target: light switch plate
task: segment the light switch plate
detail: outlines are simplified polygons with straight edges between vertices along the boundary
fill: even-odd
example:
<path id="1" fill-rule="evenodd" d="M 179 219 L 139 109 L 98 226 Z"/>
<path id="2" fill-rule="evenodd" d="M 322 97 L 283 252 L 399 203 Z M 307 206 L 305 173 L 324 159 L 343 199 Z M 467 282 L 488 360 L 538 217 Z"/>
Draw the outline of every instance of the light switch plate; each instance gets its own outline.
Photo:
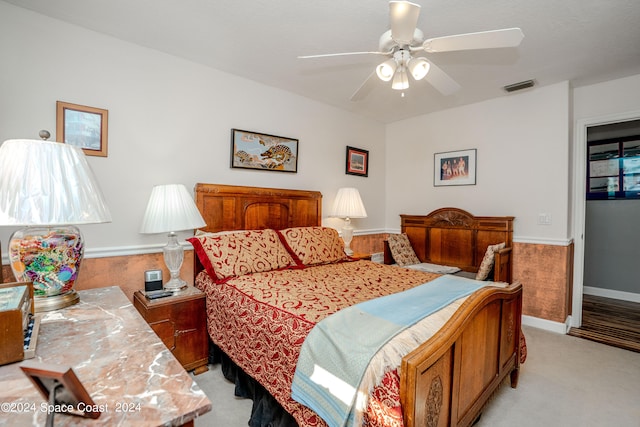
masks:
<path id="1" fill-rule="evenodd" d="M 551 214 L 544 213 L 540 213 L 539 215 L 538 213 L 538 224 L 541 225 L 551 225 L 552 221 L 551 216 Z"/>

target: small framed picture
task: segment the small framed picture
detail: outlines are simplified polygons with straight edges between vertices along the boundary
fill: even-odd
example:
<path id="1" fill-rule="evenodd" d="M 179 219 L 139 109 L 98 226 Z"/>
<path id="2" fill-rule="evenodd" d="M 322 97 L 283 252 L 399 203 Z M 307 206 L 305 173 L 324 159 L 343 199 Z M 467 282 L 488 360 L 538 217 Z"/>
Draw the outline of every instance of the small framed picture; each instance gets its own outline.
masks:
<path id="1" fill-rule="evenodd" d="M 356 175 L 361 176 L 367 177 L 368 175 L 369 151 L 353 147 L 347 146 L 346 155 L 346 174 Z"/>
<path id="2" fill-rule="evenodd" d="M 71 368 L 62 366 L 30 361 L 21 363 L 20 368 L 43 397 L 56 412 L 62 413 L 95 419 L 99 417 L 105 407 L 96 405 L 87 391 Z"/>
<path id="3" fill-rule="evenodd" d="M 298 148 L 298 140 L 290 138 L 236 129 L 231 129 L 231 168 L 251 169 L 297 173 Z"/>
<path id="4" fill-rule="evenodd" d="M 476 149 L 447 152 L 434 154 L 434 186 L 447 186 L 472 185 L 476 185 Z"/>
<path id="5" fill-rule="evenodd" d="M 86 155 L 94 156 L 107 157 L 107 140 L 108 118 L 108 110 L 58 101 L 57 101 L 57 140 L 60 142 L 80 147 Z"/>

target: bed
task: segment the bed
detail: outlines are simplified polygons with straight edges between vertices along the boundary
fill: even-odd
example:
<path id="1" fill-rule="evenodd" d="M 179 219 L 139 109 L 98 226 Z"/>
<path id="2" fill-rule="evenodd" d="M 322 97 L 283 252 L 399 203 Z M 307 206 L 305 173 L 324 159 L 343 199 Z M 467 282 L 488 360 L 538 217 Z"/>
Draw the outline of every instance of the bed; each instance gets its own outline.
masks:
<path id="1" fill-rule="evenodd" d="M 326 232 L 321 225 L 322 196 L 319 192 L 207 184 L 197 184 L 195 199 L 207 225 L 194 237 L 196 286 L 203 290 L 207 297 L 208 331 L 214 346 L 233 362 L 243 376 L 241 381 L 254 380 L 285 412 L 284 419 L 305 426 L 325 426 L 325 422 L 317 413 L 292 399 L 290 389 L 297 359 L 306 337 L 314 325 L 345 306 L 391 291 L 399 291 L 418 284 L 438 280 L 443 276 L 363 261 L 351 261 L 341 256 L 333 262 L 312 262 L 319 252 L 336 254 L 330 250 L 304 253 L 307 233 Z M 497 388 L 509 377 L 512 388 L 518 382 L 522 292 L 520 283 L 502 286 L 486 286 L 459 300 L 444 324 L 398 360 L 398 366 L 381 374 L 371 390 L 364 416 L 368 425 L 441 426 L 465 426 L 473 423 Z M 296 254 L 293 266 L 282 265 L 285 254 L 278 252 L 270 266 L 258 263 L 246 270 L 229 265 L 228 244 L 238 235 L 281 240 L 288 251 Z M 202 248 L 215 240 L 227 242 L 214 259 L 216 270 Z M 282 414 L 269 411 L 272 420 L 258 420 L 250 425 L 278 425 Z M 309 275 L 319 279 L 308 289 L 299 288 Z M 214 244 L 207 249 L 220 251 L 221 247 Z M 331 303 L 324 302 L 319 295 L 326 295 Z M 349 288 L 344 288 L 345 277 L 349 277 Z M 262 405 L 254 403 L 254 412 Z M 242 233 L 227 234 L 235 230 Z"/>

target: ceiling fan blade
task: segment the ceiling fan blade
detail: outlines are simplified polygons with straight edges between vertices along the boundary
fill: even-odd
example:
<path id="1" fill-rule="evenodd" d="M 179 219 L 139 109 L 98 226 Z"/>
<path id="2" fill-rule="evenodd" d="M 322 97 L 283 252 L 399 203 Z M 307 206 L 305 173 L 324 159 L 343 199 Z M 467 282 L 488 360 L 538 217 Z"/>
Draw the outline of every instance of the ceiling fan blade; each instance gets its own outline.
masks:
<path id="1" fill-rule="evenodd" d="M 442 70 L 430 61 L 427 61 L 431 64 L 428 72 L 424 79 L 443 95 L 447 96 L 451 95 L 460 89 L 462 87 Z"/>
<path id="2" fill-rule="evenodd" d="M 297 59 L 305 59 L 320 58 L 340 56 L 361 55 L 369 54 L 384 55 L 391 55 L 392 51 L 387 52 L 371 51 L 363 51 L 361 52 L 352 52 L 338 53 L 326 54 L 312 55 L 298 56 Z"/>
<path id="3" fill-rule="evenodd" d="M 506 29 L 455 35 L 429 39 L 423 43 L 423 49 L 429 53 L 467 50 L 494 48 L 515 47 L 519 45 L 524 37 L 523 31 L 519 28 L 511 28 Z"/>
<path id="4" fill-rule="evenodd" d="M 356 91 L 351 97 L 350 99 L 352 102 L 356 102 L 366 98 L 373 88 L 378 80 L 377 76 L 374 70 L 369 76 Z"/>
<path id="5" fill-rule="evenodd" d="M 391 38 L 399 45 L 410 45 L 413 39 L 420 11 L 420 5 L 404 1 L 389 1 L 390 15 Z"/>

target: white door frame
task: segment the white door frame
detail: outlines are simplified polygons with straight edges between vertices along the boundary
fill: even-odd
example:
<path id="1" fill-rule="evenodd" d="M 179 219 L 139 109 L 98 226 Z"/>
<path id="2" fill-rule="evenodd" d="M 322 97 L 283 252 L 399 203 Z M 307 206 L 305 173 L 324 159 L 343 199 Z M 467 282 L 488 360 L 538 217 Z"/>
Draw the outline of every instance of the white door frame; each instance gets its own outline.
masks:
<path id="1" fill-rule="evenodd" d="M 573 159 L 574 183 L 573 199 L 574 249 L 573 292 L 572 305 L 572 313 L 570 323 L 570 327 L 580 327 L 582 323 L 582 309 L 584 280 L 584 240 L 586 209 L 586 165 L 587 127 L 603 125 L 640 119 L 640 111 L 630 112 L 598 117 L 581 119 L 577 120 L 575 125 Z"/>

